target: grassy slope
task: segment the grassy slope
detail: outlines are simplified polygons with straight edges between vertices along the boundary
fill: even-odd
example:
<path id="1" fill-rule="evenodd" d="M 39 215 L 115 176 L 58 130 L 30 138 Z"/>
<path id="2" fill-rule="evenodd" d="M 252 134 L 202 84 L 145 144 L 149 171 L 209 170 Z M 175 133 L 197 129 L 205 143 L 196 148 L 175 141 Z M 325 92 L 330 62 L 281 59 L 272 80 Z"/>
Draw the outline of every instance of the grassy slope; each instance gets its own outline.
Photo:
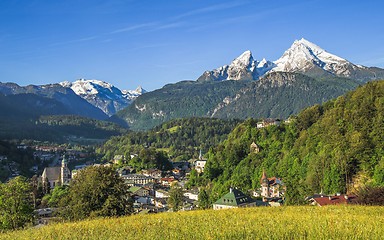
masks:
<path id="1" fill-rule="evenodd" d="M 0 235 L 0 239 L 382 239 L 384 232 L 384 207 L 346 206 L 314 207 L 302 206 L 301 207 L 255 208 L 214 211 L 212 210 L 159 214 L 108 219 L 103 218 L 72 223 L 56 224 L 46 227 L 13 232 Z"/>

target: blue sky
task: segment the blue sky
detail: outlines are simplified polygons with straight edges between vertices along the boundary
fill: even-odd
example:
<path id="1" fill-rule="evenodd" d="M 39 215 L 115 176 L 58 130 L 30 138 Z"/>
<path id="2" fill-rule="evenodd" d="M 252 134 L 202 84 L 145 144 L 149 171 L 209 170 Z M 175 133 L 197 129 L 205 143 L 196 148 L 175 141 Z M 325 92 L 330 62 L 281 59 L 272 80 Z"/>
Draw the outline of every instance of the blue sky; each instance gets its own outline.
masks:
<path id="1" fill-rule="evenodd" d="M 306 38 L 329 52 L 345 58 L 353 63 L 384 68 L 384 32 L 383 1 L 278 1 L 226 1 L 195 0 L 191 1 L 175 0 L 61 0 L 1 0 L 0 5 L 0 82 L 15 82 L 21 85 L 54 83 L 64 81 L 74 81 L 79 78 L 104 80 L 111 83 L 121 89 L 134 89 L 139 85 L 148 90 L 154 90 L 166 84 L 186 80 L 195 80 L 206 70 L 210 70 L 228 64 L 246 50 L 251 50 L 255 59 L 260 60 L 264 58 L 273 61 L 279 58 L 295 39 Z"/>

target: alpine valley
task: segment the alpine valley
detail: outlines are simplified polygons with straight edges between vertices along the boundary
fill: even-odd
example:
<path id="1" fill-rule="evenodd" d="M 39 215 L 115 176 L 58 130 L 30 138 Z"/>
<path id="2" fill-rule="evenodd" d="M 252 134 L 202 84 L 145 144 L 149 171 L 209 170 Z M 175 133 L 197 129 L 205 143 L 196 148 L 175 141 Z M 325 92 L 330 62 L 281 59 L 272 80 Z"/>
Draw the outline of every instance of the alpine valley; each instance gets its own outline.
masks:
<path id="1" fill-rule="evenodd" d="M 246 51 L 228 65 L 223 66 L 211 71 L 206 71 L 195 81 L 186 81 L 166 85 L 162 88 L 138 97 L 132 104 L 112 116 L 110 120 L 134 130 L 146 130 L 158 125 L 163 122 L 174 119 L 194 116 L 198 117 L 233 118 L 246 119 L 251 117 L 256 118 L 287 118 L 293 114 L 297 114 L 304 108 L 318 104 L 337 97 L 369 81 L 384 78 L 384 70 L 379 68 L 356 65 L 342 58 L 327 52 L 318 46 L 304 39 L 294 41 L 289 49 L 285 51 L 281 58 L 275 61 L 269 61 L 265 59 L 259 61 L 255 59 L 250 51 Z"/>

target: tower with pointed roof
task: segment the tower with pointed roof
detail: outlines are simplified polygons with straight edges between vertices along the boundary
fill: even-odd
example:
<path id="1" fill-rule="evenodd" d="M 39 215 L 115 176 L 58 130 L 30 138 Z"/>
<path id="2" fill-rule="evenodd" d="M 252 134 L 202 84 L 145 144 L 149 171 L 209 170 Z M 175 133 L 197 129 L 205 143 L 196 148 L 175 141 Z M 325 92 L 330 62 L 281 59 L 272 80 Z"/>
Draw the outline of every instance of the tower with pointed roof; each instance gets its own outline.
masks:
<path id="1" fill-rule="evenodd" d="M 201 149 L 200 148 L 199 158 L 194 161 L 194 168 L 198 171 L 196 172 L 200 173 L 204 172 L 204 170 L 207 160 L 203 157 Z"/>
<path id="2" fill-rule="evenodd" d="M 61 177 L 61 182 L 62 184 L 66 184 L 69 183 L 69 182 L 71 178 L 70 172 L 67 165 L 68 163 L 65 157 L 65 155 L 63 155 L 62 163 L 61 168 L 61 173 L 60 171 Z"/>
<path id="3" fill-rule="evenodd" d="M 269 180 L 266 175 L 265 171 L 263 171 L 263 175 L 261 179 L 262 192 L 261 195 L 265 197 L 269 197 Z"/>

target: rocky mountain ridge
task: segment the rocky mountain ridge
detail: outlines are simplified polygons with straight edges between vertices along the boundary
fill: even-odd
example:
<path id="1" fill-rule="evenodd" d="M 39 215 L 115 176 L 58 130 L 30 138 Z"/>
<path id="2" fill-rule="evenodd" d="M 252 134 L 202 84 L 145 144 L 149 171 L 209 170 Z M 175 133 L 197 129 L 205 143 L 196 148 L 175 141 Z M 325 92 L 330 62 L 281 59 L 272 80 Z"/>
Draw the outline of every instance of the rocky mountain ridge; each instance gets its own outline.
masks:
<path id="1" fill-rule="evenodd" d="M 91 104 L 100 109 L 109 116 L 111 116 L 116 112 L 126 107 L 127 106 L 140 95 L 146 92 L 141 86 L 134 90 L 121 90 L 117 88 L 111 84 L 103 81 L 96 80 L 92 80 L 78 79 L 77 81 L 71 82 L 66 81 L 59 84 L 64 87 L 71 88 L 77 95 L 81 97 L 87 101 Z"/>
<path id="2" fill-rule="evenodd" d="M 329 53 L 315 44 L 303 38 L 300 40 L 295 40 L 289 49 L 285 51 L 281 58 L 275 61 L 268 61 L 264 59 L 261 61 L 254 60 L 252 54 L 249 50 L 245 52 L 237 58 L 232 61 L 230 65 L 226 65 L 211 71 L 205 71 L 198 79 L 199 82 L 208 81 L 236 80 L 256 80 L 267 73 L 276 72 L 293 72 L 302 73 L 309 76 L 315 77 L 332 76 L 350 78 L 362 82 L 366 82 L 370 80 L 376 80 L 384 77 L 384 70 L 379 68 L 369 67 L 354 64 L 345 59 L 330 53 Z"/>

